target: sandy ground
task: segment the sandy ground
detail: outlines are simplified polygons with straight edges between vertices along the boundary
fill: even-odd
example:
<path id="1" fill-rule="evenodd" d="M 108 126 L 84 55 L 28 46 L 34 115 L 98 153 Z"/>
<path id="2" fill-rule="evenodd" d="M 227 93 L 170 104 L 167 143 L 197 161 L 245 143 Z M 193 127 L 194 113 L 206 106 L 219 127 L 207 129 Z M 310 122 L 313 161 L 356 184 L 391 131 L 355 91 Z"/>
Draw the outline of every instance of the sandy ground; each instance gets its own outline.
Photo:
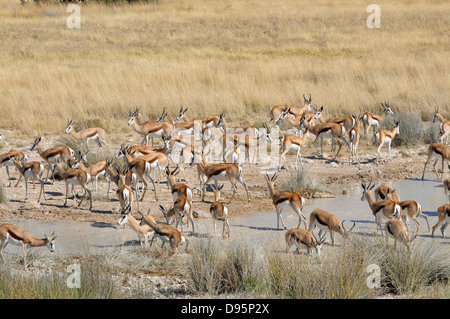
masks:
<path id="1" fill-rule="evenodd" d="M 360 163 L 349 163 L 349 151 L 343 148 L 337 161 L 332 159 L 329 145 L 325 149 L 324 158 L 319 158 L 312 144 L 302 151 L 304 168 L 312 178 L 320 181 L 322 190 L 326 191 L 328 186 L 334 186 L 341 185 L 344 192 L 346 185 L 358 183 L 362 181 L 371 181 L 400 180 L 420 176 L 426 159 L 427 145 L 410 148 L 398 148 L 392 150 L 391 159 L 388 163 L 386 148 L 382 153 L 383 159 L 377 167 L 375 163 L 375 146 L 362 143 L 360 157 Z M 9 203 L 0 204 L 2 212 L 2 222 L 6 222 L 10 219 L 23 218 L 39 220 L 59 220 L 82 221 L 109 223 L 116 223 L 119 217 L 119 203 L 116 197 L 116 187 L 112 182 L 110 197 L 106 197 L 107 183 L 104 178 L 99 178 L 98 193 L 94 196 L 92 212 L 88 208 L 88 200 L 77 208 L 77 203 L 69 197 L 68 206 L 63 208 L 65 193 L 65 185 L 63 181 L 55 181 L 54 185 L 48 182 L 45 186 L 46 199 L 38 203 L 39 184 L 34 188 L 29 184 L 29 198 L 25 201 L 25 184 L 23 179 L 16 188 L 14 186 L 19 175 L 14 169 L 9 170 L 13 179 L 11 187 L 7 187 L 8 183 L 5 167 L 0 169 L 0 176 Z M 229 214 L 231 218 L 255 212 L 272 211 L 273 206 L 269 197 L 268 188 L 264 178 L 264 173 L 274 174 L 278 166 L 263 164 L 244 164 L 242 176 L 247 185 L 251 199 L 248 204 L 244 188 L 239 184 L 236 196 L 229 206 Z M 164 174 L 163 182 L 157 186 L 158 202 L 154 199 L 152 186 L 148 191 L 140 205 L 142 211 L 146 213 L 150 207 L 157 220 L 162 220 L 162 215 L 158 208 L 158 203 L 168 208 L 173 204 Z M 213 198 L 212 189 L 206 193 L 205 202 L 201 201 L 199 194 L 195 192 L 193 201 L 194 209 L 199 215 L 199 219 L 209 217 L 209 207 Z M 22 148 L 14 148 L 14 141 L 3 147 L 2 153 L 14 149 L 23 150 L 29 157 L 29 161 L 35 160 L 42 161 L 37 152 L 32 152 L 28 150 L 34 141 L 30 140 L 26 142 L 21 141 Z M 289 170 L 284 169 L 280 171 L 277 181 L 278 186 L 294 171 L 295 155 L 288 155 L 286 160 Z M 199 189 L 196 167 L 192 166 L 185 169 L 188 180 L 187 185 Z M 221 194 L 221 199 L 227 202 L 233 192 L 230 184 L 226 182 Z M 44 148 L 54 146 L 56 138 L 45 138 Z M 117 151 L 121 145 L 112 144 L 112 148 Z M 310 193 L 302 193 L 306 198 L 314 196 Z M 426 172 L 431 172 L 433 165 L 429 165 Z M 93 145 L 91 151 L 96 151 L 97 146 Z M 322 196 L 319 192 L 316 196 Z M 81 191 L 79 187 L 75 190 Z M 273 163 L 278 163 L 276 159 Z"/>

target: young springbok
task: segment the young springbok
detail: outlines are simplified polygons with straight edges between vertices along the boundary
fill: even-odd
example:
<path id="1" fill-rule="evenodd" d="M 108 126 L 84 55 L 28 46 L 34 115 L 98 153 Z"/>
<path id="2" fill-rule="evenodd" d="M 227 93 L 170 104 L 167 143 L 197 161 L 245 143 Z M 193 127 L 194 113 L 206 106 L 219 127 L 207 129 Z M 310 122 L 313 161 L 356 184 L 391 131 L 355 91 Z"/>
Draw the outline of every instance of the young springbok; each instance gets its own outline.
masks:
<path id="1" fill-rule="evenodd" d="M 450 202 L 449 198 L 450 196 L 450 177 L 447 177 L 443 182 L 443 186 L 446 198 L 446 203 L 449 204 Z M 448 165 L 449 171 L 450 169 L 450 165 Z"/>
<path id="2" fill-rule="evenodd" d="M 291 149 L 297 151 L 295 166 L 296 170 L 298 167 L 298 159 L 300 156 L 300 161 L 303 168 L 302 156 L 300 152 L 303 147 L 305 147 L 308 138 L 308 134 L 306 130 L 301 131 L 301 137 L 293 136 L 285 136 L 280 130 L 281 136 L 280 143 L 282 147 L 282 151 L 280 157 L 278 170 L 280 171 L 283 167 L 283 163 L 286 164 L 285 156 Z M 286 171 L 288 168 L 286 165 Z"/>
<path id="3" fill-rule="evenodd" d="M 439 126 L 441 135 L 440 139 L 440 143 L 445 145 L 448 144 L 447 143 L 448 137 L 450 133 L 450 120 L 446 120 L 439 112 L 439 109 L 436 109 L 435 112 L 433 120 L 433 124 L 434 123 L 437 121 L 441 122 Z M 445 139 L 445 144 L 444 143 L 444 137 Z"/>
<path id="4" fill-rule="evenodd" d="M 121 216 L 117 223 L 119 226 L 123 226 L 127 224 L 137 233 L 140 245 L 148 246 L 148 236 L 154 235 L 154 231 L 149 225 L 145 224 L 141 226 L 139 221 L 134 218 L 131 213 L 131 205 L 129 210 L 128 207 L 130 206 L 121 206 Z M 146 217 L 152 220 L 153 223 L 157 223 L 151 215 L 150 215 Z M 144 241 L 142 243 L 142 237 L 144 237 Z"/>
<path id="5" fill-rule="evenodd" d="M 228 209 L 220 200 L 220 192 L 223 187 L 223 183 L 222 185 L 217 187 L 213 185 L 215 201 L 210 205 L 210 213 L 212 217 L 214 228 L 214 237 L 216 233 L 216 221 L 223 221 L 223 227 L 222 236 L 224 239 L 230 237 L 230 227 L 228 221 Z"/>
<path id="6" fill-rule="evenodd" d="M 305 247 L 307 250 L 307 254 L 311 256 L 311 250 L 315 249 L 318 257 L 320 257 L 321 253 L 322 246 L 325 240 L 325 233 L 318 241 L 312 232 L 302 229 L 297 228 L 293 228 L 288 230 L 285 234 L 286 250 L 287 254 L 292 245 L 294 245 L 297 247 L 296 252 L 300 253 L 300 248 Z"/>
<path id="7" fill-rule="evenodd" d="M 378 166 L 379 160 L 379 156 L 381 156 L 381 152 L 380 151 L 383 145 L 386 143 L 388 148 L 388 161 L 390 161 L 391 154 L 390 149 L 391 151 L 391 145 L 392 141 L 396 135 L 399 135 L 399 121 L 395 122 L 394 127 L 392 131 L 388 130 L 381 130 L 376 133 L 376 140 L 379 144 L 377 151 L 376 163 Z"/>
<path id="8" fill-rule="evenodd" d="M 407 248 L 410 252 L 412 246 L 414 242 L 417 237 L 417 233 L 414 235 L 408 236 L 408 232 L 407 228 L 401 220 L 393 218 L 386 222 L 385 227 L 385 233 L 386 245 L 388 245 L 388 240 L 390 236 L 394 238 L 394 248 L 397 249 L 397 241 L 402 242 Z"/>
<path id="9" fill-rule="evenodd" d="M 443 240 L 445 237 L 445 230 L 447 227 L 450 221 L 450 204 L 446 204 L 441 206 L 437 209 L 438 217 L 438 222 L 432 228 L 431 238 L 432 236 L 433 238 L 436 228 L 440 226 L 440 228 L 442 235 Z"/>

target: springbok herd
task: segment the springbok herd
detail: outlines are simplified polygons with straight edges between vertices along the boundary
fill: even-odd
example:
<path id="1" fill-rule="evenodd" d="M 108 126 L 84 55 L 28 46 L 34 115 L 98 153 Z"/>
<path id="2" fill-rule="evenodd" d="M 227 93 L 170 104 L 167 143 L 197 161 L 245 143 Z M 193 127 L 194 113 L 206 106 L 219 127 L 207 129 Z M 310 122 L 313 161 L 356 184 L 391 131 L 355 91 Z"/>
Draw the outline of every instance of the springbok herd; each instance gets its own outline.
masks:
<path id="1" fill-rule="evenodd" d="M 251 156 L 264 142 L 275 143 L 271 133 L 278 130 L 280 149 L 278 171 L 284 168 L 287 151 L 297 150 L 295 168 L 299 157 L 303 167 L 300 151 L 304 147 L 309 136 L 315 136 L 314 143 L 319 156 L 323 156 L 323 138 L 330 138 L 339 145 L 335 157 L 339 154 L 343 142 L 349 147 L 351 162 L 358 161 L 358 147 L 360 136 L 360 122 L 362 121 L 367 140 L 372 126 L 374 141 L 378 144 L 376 164 L 379 164 L 380 151 L 383 145 L 387 145 L 389 159 L 391 142 L 399 132 L 399 121 L 396 121 L 392 130 L 378 130 L 381 123 L 388 115 L 395 115 L 388 103 L 381 103 L 384 112 L 380 115 L 366 112 L 361 117 L 351 116 L 325 119 L 322 114 L 323 108 L 311 107 L 311 95 L 307 99 L 304 94 L 304 107 L 278 105 L 269 109 L 270 121 L 261 128 L 248 125 L 228 127 L 224 114 L 189 118 L 187 108 L 182 107 L 175 121 L 167 120 L 168 113 L 164 111 L 159 119 L 144 121 L 139 109 L 128 112 L 128 125 L 143 138 L 141 145 L 128 146 L 122 145 L 115 158 L 123 158 L 123 167 L 112 166 L 113 159 L 107 158 L 88 167 L 85 154 L 75 152 L 67 146 L 58 146 L 45 149 L 41 146 L 42 137 L 37 137 L 29 150 L 37 152 L 44 162 L 28 161 L 27 155 L 20 151 L 12 150 L 0 156 L 0 166 L 5 166 L 10 187 L 11 183 L 9 167 L 13 166 L 20 174 L 16 187 L 23 176 L 25 183 L 25 201 L 28 197 L 28 179 L 40 182 L 39 202 L 42 197 L 46 200 L 44 187 L 51 171 L 53 185 L 55 170 L 60 173 L 66 186 L 64 206 L 68 205 L 69 183 L 73 198 L 80 206 L 85 198 L 89 198 L 89 209 L 92 210 L 92 192 L 97 192 L 97 180 L 101 175 L 108 181 L 108 197 L 112 180 L 116 184 L 121 214 L 118 225 L 127 224 L 138 233 L 141 244 L 148 244 L 148 235 L 152 236 L 150 244 L 158 237 L 163 245 L 168 242 L 174 254 L 180 245 L 189 243 L 183 231 L 184 217 L 188 228 L 191 223 L 194 235 L 196 213 L 193 209 L 192 201 L 195 189 L 182 182 L 182 177 L 187 181 L 184 169 L 185 165 L 196 165 L 200 187 L 198 191 L 204 202 L 207 184 L 213 181 L 214 200 L 209 208 L 216 234 L 216 221 L 223 223 L 223 239 L 230 237 L 227 206 L 235 196 L 238 183 L 244 187 L 249 203 L 250 198 L 247 186 L 242 177 L 241 149 L 250 168 Z M 314 249 L 319 256 L 328 230 L 334 246 L 334 232 L 347 239 L 355 224 L 348 228 L 334 215 L 317 207 L 310 215 L 309 226 L 302 212 L 306 200 L 297 193 L 275 191 L 274 184 L 278 176 L 277 172 L 271 176 L 265 174 L 268 190 L 277 214 L 277 228 L 280 220 L 285 230 L 286 252 L 294 244 L 298 250 L 305 246 L 309 254 Z M 413 200 L 400 200 L 396 191 L 382 184 L 372 192 L 374 185 L 362 183 L 362 200 L 366 200 L 375 219 L 377 229 L 383 230 L 382 219 L 387 220 L 384 226 L 385 239 L 393 236 L 395 248 L 398 240 L 410 249 L 417 236 L 419 228 L 418 216 L 425 219 L 430 230 L 428 219 L 422 212 L 421 204 Z M 445 120 L 436 109 L 433 122 L 440 121 L 441 136 L 440 143 L 430 144 L 423 172 L 422 180 L 428 163 L 434 158 L 434 170 L 438 179 L 443 182 L 447 204 L 438 208 L 438 222 L 432 227 L 431 237 L 439 226 L 443 237 L 450 218 L 450 177 L 443 181 L 445 161 L 450 159 L 450 148 L 443 144 L 450 131 L 450 121 Z M 26 265 L 27 246 L 35 247 L 46 246 L 54 252 L 55 234 L 41 239 L 35 237 L 29 232 L 11 224 L 1 224 L 0 229 L 1 248 L 0 256 L 9 242 L 23 246 L 25 269 Z M 150 181 L 153 187 L 155 202 L 158 201 L 157 186 L 162 181 L 164 173 L 173 198 L 173 204 L 170 209 L 157 205 L 165 217 L 166 223 L 156 222 L 149 209 L 147 214 L 142 214 L 139 204 L 143 199 Z M 89 142 L 95 141 L 99 147 L 107 146 L 105 129 L 97 127 L 76 131 L 74 127 L 75 122 L 70 120 L 65 131 L 89 147 Z M 298 227 L 287 230 L 281 214 L 285 209 L 293 210 L 298 216 Z M 223 186 L 218 183 L 226 180 L 231 183 L 233 194 L 226 205 L 219 199 Z M 295 129 L 294 135 L 286 135 L 278 128 L 281 120 L 287 120 Z M 207 163 L 206 160 L 212 149 L 220 146 L 221 158 L 217 163 Z M 84 195 L 78 199 L 74 191 L 76 184 L 84 190 Z M 164 147 L 153 146 L 153 138 L 162 138 Z M 415 222 L 416 230 L 409 233 L 409 220 Z M 214 128 L 220 137 L 213 142 L 211 138 Z M 440 177 L 436 166 L 440 159 L 442 164 Z M 135 210 L 142 216 L 138 220 L 131 214 Z M 319 232 L 319 239 L 312 233 L 317 225 Z M 175 148 L 179 150 L 177 162 L 174 152 Z M 45 161 L 48 170 L 44 180 Z M 317 145 L 319 138 L 321 142 L 320 152 Z M 88 188 L 88 182 L 92 182 L 92 190 Z M 152 138 L 152 147 L 148 144 Z M 303 222 L 306 228 L 301 228 Z"/>

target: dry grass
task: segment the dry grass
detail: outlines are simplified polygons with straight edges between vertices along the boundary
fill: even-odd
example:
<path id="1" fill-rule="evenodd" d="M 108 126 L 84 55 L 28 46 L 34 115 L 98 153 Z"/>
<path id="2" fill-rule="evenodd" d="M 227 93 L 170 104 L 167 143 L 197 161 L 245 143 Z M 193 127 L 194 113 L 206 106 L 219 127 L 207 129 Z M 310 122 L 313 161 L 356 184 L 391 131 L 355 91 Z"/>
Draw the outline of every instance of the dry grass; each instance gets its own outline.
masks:
<path id="1" fill-rule="evenodd" d="M 360 114 L 365 110 L 380 112 L 380 102 L 388 99 L 395 113 L 419 113 L 423 119 L 430 119 L 436 105 L 446 116 L 450 116 L 448 81 L 449 67 L 449 8 L 445 1 L 380 1 L 382 29 L 368 29 L 365 1 L 269 1 L 161 1 L 157 4 L 143 4 L 112 6 L 93 4 L 82 7 L 82 29 L 69 29 L 66 25 L 67 14 L 65 5 L 20 5 L 20 0 L 5 0 L 0 3 L 0 109 L 0 129 L 9 129 L 26 135 L 63 133 L 67 119 L 86 120 L 90 118 L 103 124 L 109 132 L 128 132 L 126 112 L 130 107 L 143 106 L 144 118 L 155 118 L 165 106 L 175 115 L 181 105 L 188 106 L 190 116 L 227 111 L 230 123 L 261 123 L 268 120 L 268 110 L 272 105 L 285 103 L 302 104 L 302 93 L 311 93 L 314 105 L 325 105 L 325 116 L 354 113 Z"/>

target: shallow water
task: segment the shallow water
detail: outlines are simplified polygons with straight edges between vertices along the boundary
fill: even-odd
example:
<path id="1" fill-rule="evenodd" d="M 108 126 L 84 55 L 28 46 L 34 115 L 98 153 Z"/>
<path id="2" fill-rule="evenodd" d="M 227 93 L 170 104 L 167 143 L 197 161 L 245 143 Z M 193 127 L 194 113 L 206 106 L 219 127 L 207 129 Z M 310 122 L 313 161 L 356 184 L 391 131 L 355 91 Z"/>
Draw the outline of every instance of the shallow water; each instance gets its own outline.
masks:
<path id="1" fill-rule="evenodd" d="M 8 221 L 30 231 L 38 238 L 45 233 L 49 236 L 54 230 L 58 236 L 56 245 L 58 253 L 67 254 L 82 254 L 120 247 L 124 245 L 138 245 L 137 236 L 135 232 L 129 228 L 124 229 L 120 226 L 102 223 L 63 221 L 43 221 L 19 219 Z M 362 192 L 360 184 L 340 187 L 328 187 L 324 189 L 337 195 L 337 198 L 307 200 L 303 212 L 309 223 L 309 214 L 316 208 L 323 209 L 337 216 L 341 221 L 345 220 L 344 226 L 349 228 L 355 221 L 356 225 L 353 231 L 355 234 L 372 236 L 376 228 L 373 216 L 366 201 L 361 201 Z M 256 212 L 247 216 L 230 219 L 231 233 L 233 239 L 238 241 L 251 243 L 263 250 L 268 245 L 284 247 L 284 230 L 277 228 L 276 214 L 272 206 L 268 212 Z M 429 173 L 424 181 L 417 179 L 412 179 L 384 183 L 397 190 L 402 200 L 412 199 L 420 203 L 423 208 L 423 214 L 427 216 L 431 227 L 437 223 L 437 208 L 445 203 L 445 196 L 441 182 L 436 181 L 434 176 Z M 196 234 L 191 236 L 190 229 L 183 232 L 192 240 L 212 237 L 213 224 L 211 219 L 198 219 L 196 223 Z M 435 237 L 431 238 L 431 233 L 427 231 L 425 219 L 419 218 L 420 227 L 419 235 L 422 240 L 433 240 L 439 242 L 448 243 L 449 234 L 445 239 L 441 238 L 440 229 L 436 230 Z M 287 211 L 282 214 L 287 228 L 297 227 L 298 219 L 295 213 Z M 222 231 L 222 223 L 217 221 L 217 231 L 215 237 L 220 238 Z M 336 234 L 335 239 L 338 245 L 341 241 L 340 236 Z M 8 247 L 5 252 L 11 249 L 21 249 L 18 247 L 14 248 Z M 348 194 L 344 195 L 342 190 L 347 190 Z M 329 242 L 329 234 L 327 234 L 327 242 Z M 411 229 L 415 229 L 414 224 Z"/>

